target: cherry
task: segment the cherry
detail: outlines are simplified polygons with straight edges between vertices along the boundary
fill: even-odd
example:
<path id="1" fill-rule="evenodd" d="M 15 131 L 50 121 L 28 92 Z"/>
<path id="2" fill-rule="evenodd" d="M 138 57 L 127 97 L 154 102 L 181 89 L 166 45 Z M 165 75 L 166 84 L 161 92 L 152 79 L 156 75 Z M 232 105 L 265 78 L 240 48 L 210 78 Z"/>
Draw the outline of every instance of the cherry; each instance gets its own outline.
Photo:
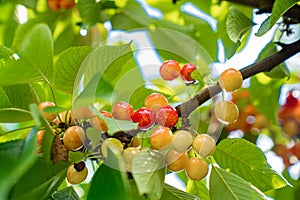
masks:
<path id="1" fill-rule="evenodd" d="M 62 9 L 67 9 L 73 7 L 75 4 L 75 0 L 47 0 L 48 5 L 51 10 L 56 11 Z"/>
<path id="2" fill-rule="evenodd" d="M 215 105 L 214 110 L 215 115 L 219 121 L 227 125 L 234 123 L 238 119 L 239 115 L 239 111 L 237 105 L 230 101 L 220 101 Z"/>
<path id="3" fill-rule="evenodd" d="M 125 169 L 130 172 L 132 171 L 132 162 L 135 156 L 140 152 L 139 149 L 138 149 L 134 147 L 130 147 L 126 148 L 123 152 L 123 157 L 125 164 Z"/>
<path id="4" fill-rule="evenodd" d="M 219 79 L 220 86 L 224 89 L 229 92 L 232 92 L 238 89 L 242 86 L 243 79 L 242 75 L 240 71 L 233 68 L 228 68 L 230 69 L 225 70 L 221 75 Z"/>
<path id="5" fill-rule="evenodd" d="M 187 161 L 185 169 L 186 173 L 187 176 L 192 180 L 198 181 L 203 179 L 204 178 L 205 178 L 208 173 L 208 166 L 207 162 L 199 158 L 195 157 L 193 158 L 191 158 Z"/>
<path id="6" fill-rule="evenodd" d="M 70 184 L 78 184 L 84 181 L 86 178 L 88 174 L 88 170 L 83 161 L 82 162 L 70 166 L 67 171 L 67 179 Z"/>
<path id="7" fill-rule="evenodd" d="M 112 111 L 112 115 L 114 119 L 122 120 L 126 120 L 130 121 L 132 116 L 134 112 L 134 111 L 132 107 L 129 103 L 121 101 L 120 101 L 113 106 Z"/>
<path id="8" fill-rule="evenodd" d="M 150 137 L 150 143 L 153 149 L 157 150 L 161 150 L 166 148 L 169 147 L 172 141 L 173 137 L 171 130 L 167 127 L 160 126 L 156 128 L 152 131 L 152 133 Z"/>
<path id="9" fill-rule="evenodd" d="M 56 105 L 52 102 L 44 101 L 46 102 L 43 102 L 39 103 L 38 107 L 41 113 L 46 120 L 51 121 L 55 119 L 57 115 L 52 113 L 45 112 L 44 109 L 50 107 L 55 107 Z"/>
<path id="10" fill-rule="evenodd" d="M 157 121 L 159 125 L 169 127 L 173 127 L 177 124 L 178 120 L 178 114 L 176 110 L 176 109 L 169 105 L 167 105 L 159 108 L 157 114 Z"/>
<path id="11" fill-rule="evenodd" d="M 182 68 L 180 72 L 181 76 L 181 77 L 185 82 L 192 83 L 196 80 L 191 76 L 192 72 L 196 70 L 197 68 L 197 66 L 196 65 L 191 63 L 186 63 L 188 64 L 185 64 Z"/>
<path id="12" fill-rule="evenodd" d="M 163 62 L 160 68 L 160 74 L 163 79 L 169 81 L 176 79 L 180 74 L 180 66 L 178 62 L 174 60 L 168 60 L 164 62 Z"/>
<path id="13" fill-rule="evenodd" d="M 41 130 L 37 132 L 37 146 L 40 148 L 37 150 L 37 154 L 41 153 L 42 151 L 41 147 L 43 139 L 45 132 L 45 130 Z"/>
<path id="14" fill-rule="evenodd" d="M 165 96 L 159 93 L 153 93 L 146 97 L 146 98 L 144 102 L 146 108 L 149 108 L 155 112 L 157 112 L 160 107 L 166 105 L 168 105 L 168 101 L 165 97 Z"/>
<path id="15" fill-rule="evenodd" d="M 282 128 L 285 134 L 289 136 L 290 137 L 294 137 L 299 133 L 298 122 L 297 124 L 296 120 L 292 119 L 287 119 L 287 120 L 283 122 Z"/>
<path id="16" fill-rule="evenodd" d="M 300 143 L 298 142 L 296 143 L 295 144 L 291 149 L 291 151 L 299 160 L 300 158 Z"/>
<path id="17" fill-rule="evenodd" d="M 167 164 L 170 171 L 174 172 L 178 172 L 184 169 L 188 160 L 188 156 L 187 152 L 181 153 L 178 152 L 174 150 L 172 150 L 168 153 L 167 158 Z"/>
<path id="18" fill-rule="evenodd" d="M 59 115 L 61 120 L 63 120 L 61 121 L 69 125 L 73 125 L 75 124 L 74 115 L 73 117 L 73 112 L 71 111 L 65 111 L 63 112 Z"/>
<path id="19" fill-rule="evenodd" d="M 75 119 L 88 119 L 94 117 L 94 113 L 90 110 L 88 106 L 82 106 L 84 107 L 77 108 L 73 110 L 73 115 Z"/>
<path id="20" fill-rule="evenodd" d="M 85 132 L 82 127 L 78 126 L 70 126 L 65 132 L 63 137 L 63 141 L 66 148 L 70 150 L 76 150 L 83 146 L 83 144 L 85 140 Z"/>
<path id="21" fill-rule="evenodd" d="M 287 97 L 286 100 L 286 102 L 284 106 L 289 108 L 293 108 L 297 106 L 298 102 L 298 99 L 294 97 L 292 92 L 290 92 Z"/>
<path id="22" fill-rule="evenodd" d="M 181 153 L 185 152 L 189 149 L 193 142 L 193 138 L 191 134 L 187 131 L 183 130 L 179 130 L 181 131 L 176 132 L 174 136 L 172 141 L 172 145 L 177 152 Z"/>
<path id="23" fill-rule="evenodd" d="M 109 148 L 115 153 L 121 153 L 123 151 L 123 147 L 124 147 L 120 140 L 119 140 L 115 138 L 107 138 L 107 140 L 106 138 L 102 144 L 101 149 L 102 155 L 106 158 L 108 155 L 108 148 Z"/>
<path id="24" fill-rule="evenodd" d="M 214 139 L 210 136 L 206 134 L 200 134 L 194 139 L 193 144 L 193 148 L 201 157 L 205 157 L 213 154 L 216 148 L 216 143 Z"/>
<path id="25" fill-rule="evenodd" d="M 133 114 L 132 119 L 133 122 L 138 123 L 138 125 L 139 129 L 144 130 L 146 130 L 150 128 L 155 124 L 156 120 L 156 115 L 154 111 L 153 111 L 149 108 L 140 108 Z"/>
<path id="26" fill-rule="evenodd" d="M 108 128 L 106 124 L 100 117 L 96 116 L 92 118 L 91 119 L 89 122 L 91 126 L 101 131 L 102 132 L 107 132 L 108 130 Z M 106 117 L 111 118 L 112 118 L 112 116 L 109 112 L 105 111 L 100 111 L 101 114 Z"/>
<path id="27" fill-rule="evenodd" d="M 130 145 L 128 146 L 133 147 L 140 148 L 142 144 L 142 142 L 141 138 L 137 137 L 139 136 L 134 136 L 131 141 Z"/>

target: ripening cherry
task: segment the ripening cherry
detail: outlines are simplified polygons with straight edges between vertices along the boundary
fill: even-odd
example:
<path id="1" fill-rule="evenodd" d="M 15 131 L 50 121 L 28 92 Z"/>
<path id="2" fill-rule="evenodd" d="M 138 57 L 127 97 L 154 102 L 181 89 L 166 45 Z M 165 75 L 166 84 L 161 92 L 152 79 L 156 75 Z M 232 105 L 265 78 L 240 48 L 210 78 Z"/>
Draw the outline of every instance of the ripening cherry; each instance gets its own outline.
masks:
<path id="1" fill-rule="evenodd" d="M 195 81 L 195 79 L 191 77 L 192 72 L 196 70 L 197 68 L 197 66 L 196 65 L 191 63 L 188 63 L 184 65 L 183 66 L 180 71 L 181 77 L 185 82 L 191 83 Z"/>
<path id="2" fill-rule="evenodd" d="M 288 119 L 284 121 L 283 120 L 282 129 L 286 135 L 288 135 L 290 137 L 294 137 L 299 133 L 300 133 L 298 125 L 299 124 L 295 121 L 297 120 L 292 119 Z"/>
<path id="3" fill-rule="evenodd" d="M 73 114 L 73 112 L 71 111 L 65 111 L 60 114 L 59 115 L 59 116 L 62 121 L 63 122 L 69 125 L 73 125 L 75 124 L 75 120 Z"/>
<path id="4" fill-rule="evenodd" d="M 293 154 L 299 159 L 300 159 L 300 143 L 298 142 L 296 143 L 295 144 L 291 149 L 290 149 Z"/>
<path id="5" fill-rule="evenodd" d="M 226 125 L 232 124 L 233 123 L 238 119 L 239 115 L 239 110 L 237 106 L 237 105 L 230 101 L 220 101 L 215 105 L 214 110 L 215 115 L 219 121 L 225 124 Z"/>
<path id="6" fill-rule="evenodd" d="M 114 119 L 122 120 L 126 120 L 130 121 L 132 116 L 134 112 L 134 111 L 132 107 L 129 103 L 121 101 L 120 101 L 113 106 L 112 111 L 112 115 Z"/>
<path id="7" fill-rule="evenodd" d="M 51 10 L 56 11 L 62 9 L 68 9 L 74 6 L 75 4 L 75 0 L 47 0 L 48 6 Z"/>
<path id="8" fill-rule="evenodd" d="M 38 107 L 41 113 L 44 117 L 46 120 L 51 121 L 55 119 L 57 115 L 52 113 L 45 112 L 44 109 L 50 107 L 55 107 L 56 105 L 52 102 L 51 102 L 45 101 L 47 102 L 43 102 L 39 103 Z"/>
<path id="9" fill-rule="evenodd" d="M 88 170 L 84 162 L 82 161 L 78 163 L 70 166 L 67 171 L 67 179 L 70 184 L 78 184 L 84 181 L 86 178 L 88 174 Z"/>
<path id="10" fill-rule="evenodd" d="M 41 147 L 42 145 L 43 137 L 45 133 L 45 130 L 41 130 L 37 132 L 37 147 L 40 149 L 37 150 L 37 154 L 41 153 L 42 151 Z"/>
<path id="11" fill-rule="evenodd" d="M 238 89 L 242 86 L 243 79 L 242 75 L 240 71 L 233 68 L 228 68 L 230 69 L 225 70 L 220 76 L 219 80 L 220 86 L 224 89 L 229 92 L 232 92 Z"/>
<path id="12" fill-rule="evenodd" d="M 171 130 L 167 127 L 160 126 L 156 128 L 152 131 L 152 133 L 150 137 L 150 143 L 153 149 L 157 150 L 161 150 L 166 148 L 169 147 L 172 141 L 173 137 Z"/>
<path id="13" fill-rule="evenodd" d="M 142 130 L 146 130 L 150 128 L 155 124 L 156 120 L 156 115 L 154 111 L 149 108 L 140 108 L 133 114 L 132 119 L 133 122 L 138 123 L 138 128 Z"/>
<path id="14" fill-rule="evenodd" d="M 178 120 L 178 114 L 176 110 L 176 109 L 169 105 L 167 105 L 159 108 L 157 112 L 157 121 L 159 125 L 169 127 L 173 127 L 177 124 Z"/>
<path id="15" fill-rule="evenodd" d="M 77 108 L 72 111 L 73 113 L 74 118 L 77 119 L 87 119 L 91 118 L 95 116 L 93 112 L 92 112 L 88 106 L 82 106 L 84 107 Z"/>
<path id="16" fill-rule="evenodd" d="M 97 129 L 101 131 L 102 132 L 107 132 L 108 130 L 107 124 L 100 118 L 100 117 L 96 116 L 92 118 L 91 118 L 89 122 L 92 127 Z M 106 117 L 111 118 L 112 118 L 112 116 L 109 112 L 105 111 L 100 111 L 101 114 Z"/>
<path id="17" fill-rule="evenodd" d="M 159 108 L 163 106 L 168 105 L 168 101 L 165 97 L 165 96 L 159 93 L 153 93 L 146 97 L 146 98 L 144 102 L 146 108 L 149 108 L 155 112 L 157 112 Z"/>
<path id="18" fill-rule="evenodd" d="M 83 128 L 79 126 L 70 126 L 65 132 L 63 137 L 63 141 L 66 148 L 70 150 L 76 150 L 83 146 L 85 139 L 85 132 Z"/>
<path id="19" fill-rule="evenodd" d="M 196 136 L 193 142 L 193 148 L 201 157 L 205 157 L 211 155 L 215 152 L 216 147 L 216 143 L 214 139 L 210 136 L 207 134 L 200 134 Z"/>
<path id="20" fill-rule="evenodd" d="M 134 158 L 140 151 L 140 150 L 134 147 L 130 147 L 126 148 L 123 152 L 123 157 L 125 165 L 125 169 L 130 172 L 132 171 L 132 163 Z"/>
<path id="21" fill-rule="evenodd" d="M 111 151 L 112 150 L 115 153 L 121 153 L 123 150 L 124 145 L 121 142 L 121 141 L 115 138 L 107 138 L 107 140 L 106 138 L 102 144 L 101 149 L 102 155 L 106 158 L 108 155 L 108 149 L 109 147 Z"/>
<path id="22" fill-rule="evenodd" d="M 178 62 L 174 60 L 168 60 L 164 62 L 163 62 L 160 68 L 160 74 L 163 79 L 169 81 L 176 79 L 180 74 L 180 66 Z"/>
<path id="23" fill-rule="evenodd" d="M 191 158 L 187 161 L 185 169 L 186 173 L 187 176 L 192 180 L 198 181 L 203 179 L 204 178 L 205 178 L 208 173 L 208 166 L 207 162 L 197 157 L 193 157 L 195 158 Z"/>
<path id="24" fill-rule="evenodd" d="M 187 151 L 191 146 L 193 142 L 193 137 L 188 131 L 184 130 L 180 130 L 175 133 L 175 134 L 172 141 L 172 145 L 177 152 L 182 153 Z"/>
<path id="25" fill-rule="evenodd" d="M 188 160 L 188 156 L 187 152 L 181 153 L 178 152 L 174 150 L 172 150 L 168 153 L 167 158 L 167 164 L 170 171 L 174 172 L 178 172 L 182 171 L 185 167 Z"/>

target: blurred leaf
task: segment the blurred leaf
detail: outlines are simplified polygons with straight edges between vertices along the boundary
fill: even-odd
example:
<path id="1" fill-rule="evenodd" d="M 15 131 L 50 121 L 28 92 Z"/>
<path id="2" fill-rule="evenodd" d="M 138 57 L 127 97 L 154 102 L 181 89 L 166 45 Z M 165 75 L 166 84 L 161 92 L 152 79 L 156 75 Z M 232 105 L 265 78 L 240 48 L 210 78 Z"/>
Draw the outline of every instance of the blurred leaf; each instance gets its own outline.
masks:
<path id="1" fill-rule="evenodd" d="M 234 57 L 234 55 L 237 51 L 240 46 L 241 46 L 241 42 L 239 39 L 237 42 L 232 44 L 229 48 L 227 52 L 227 59 L 230 59 L 233 55 Z"/>
<path id="2" fill-rule="evenodd" d="M 217 145 L 217 150 L 214 155 L 216 161 L 222 168 L 230 170 L 230 172 L 234 173 L 238 175 L 262 191 L 266 191 L 272 189 L 277 189 L 285 186 L 288 184 L 286 180 L 273 170 L 271 168 L 267 162 L 263 152 L 259 148 L 253 144 L 244 139 L 227 139 L 222 141 Z"/>
<path id="3" fill-rule="evenodd" d="M 0 46 L 0 59 L 10 59 L 10 58 L 14 53 L 12 50 L 5 46 L 1 45 Z"/>
<path id="4" fill-rule="evenodd" d="M 100 131 L 94 128 L 87 128 L 86 130 L 86 134 L 87 138 L 91 141 L 92 145 L 91 143 L 92 147 L 91 146 L 92 150 L 96 148 L 100 143 L 101 138 L 101 134 Z"/>
<path id="5" fill-rule="evenodd" d="M 11 85 L 21 83 L 26 83 L 42 81 L 46 79 L 50 80 L 52 73 L 53 46 L 52 42 L 52 38 L 50 30 L 45 24 L 38 24 L 28 29 L 20 29 L 16 33 L 16 37 L 14 37 L 19 39 L 19 43 L 15 43 L 16 52 L 19 58 L 12 58 L 6 61 L 4 66 L 0 67 L 0 85 Z"/>
<path id="6" fill-rule="evenodd" d="M 210 200 L 210 195 L 208 189 L 205 184 L 206 183 L 200 182 L 202 181 L 197 181 L 189 180 L 187 184 L 186 189 L 187 192 L 195 195 L 201 199 L 199 200 Z"/>
<path id="7" fill-rule="evenodd" d="M 147 149 L 145 149 L 135 156 L 133 160 L 132 167 L 132 173 L 135 181 L 136 181 L 138 189 L 140 195 L 146 194 L 148 198 L 156 199 L 160 199 L 162 195 L 164 187 L 164 181 L 166 169 L 165 163 L 167 151 L 154 151 Z M 153 190 L 154 187 L 157 190 Z"/>
<path id="8" fill-rule="evenodd" d="M 30 112 L 26 110 L 15 108 L 0 108 L 0 123 L 16 123 L 28 121 L 32 120 L 32 117 Z"/>
<path id="9" fill-rule="evenodd" d="M 50 200 L 62 200 L 66 199 L 71 200 L 80 200 L 80 199 L 73 187 L 71 186 L 72 187 L 68 187 L 60 191 L 54 193 L 50 198 Z"/>
<path id="10" fill-rule="evenodd" d="M 56 55 L 67 49 L 72 46 L 73 46 L 77 38 L 78 40 L 79 36 L 79 31 L 75 30 L 74 29 L 73 24 L 67 24 L 64 28 L 64 30 L 59 34 L 54 42 L 54 54 Z"/>
<path id="11" fill-rule="evenodd" d="M 48 199 L 51 195 L 59 186 L 62 183 L 66 176 L 67 167 L 70 165 L 64 161 L 59 162 L 54 165 L 48 162 L 41 158 L 39 158 L 35 164 L 17 181 L 12 191 L 11 195 L 12 199 L 25 199 L 23 200 L 32 199 Z"/>
<path id="12" fill-rule="evenodd" d="M 269 72 L 265 72 L 266 75 L 271 78 L 278 79 L 284 78 L 287 77 L 289 78 L 290 77 L 290 73 L 288 68 L 284 61 L 274 68 Z M 271 42 L 270 43 L 266 45 L 260 53 L 258 58 L 257 61 L 261 60 L 276 53 L 277 51 L 275 43 Z"/>
<path id="13" fill-rule="evenodd" d="M 31 9 L 35 10 L 37 5 L 37 1 L 35 0 L 10 0 L 14 3 L 17 4 L 21 4 Z"/>
<path id="14" fill-rule="evenodd" d="M 10 101 L 5 91 L 6 90 L 3 90 L 0 86 L 0 100 L 1 98 L 0 104 L 0 108 L 6 108 L 10 106 Z"/>
<path id="15" fill-rule="evenodd" d="M 274 5 L 273 3 L 272 13 L 261 25 L 259 29 L 256 34 L 256 36 L 261 36 L 263 35 L 271 29 L 284 13 L 290 9 L 290 8 L 296 4 L 297 4 L 298 0 L 275 0 Z"/>
<path id="16" fill-rule="evenodd" d="M 271 122 L 275 124 L 277 123 L 277 117 L 278 101 L 280 93 L 280 89 L 282 84 L 282 82 L 277 80 L 273 80 L 267 77 L 263 74 L 259 74 L 251 78 L 250 86 L 249 88 L 251 101 L 255 107 L 259 112 L 264 114 L 268 119 Z"/>
<path id="17" fill-rule="evenodd" d="M 101 9 L 100 3 L 93 0 L 78 0 L 77 5 L 80 15 L 82 18 L 86 27 L 89 28 L 91 27 L 98 22 L 99 22 L 100 16 L 100 7 Z"/>
<path id="18" fill-rule="evenodd" d="M 192 194 L 185 192 L 174 187 L 170 185 L 166 184 L 164 184 L 164 189 L 161 198 L 161 200 L 201 200 L 196 196 L 195 196 Z M 201 199 L 202 200 L 202 197 Z"/>
<path id="19" fill-rule="evenodd" d="M 0 199 L 7 199 L 8 193 L 17 180 L 33 165 L 36 158 L 36 135 L 37 129 L 32 129 L 28 137 L 24 140 L 15 140 L 0 144 L 0 166 L 1 164 L 0 173 Z"/>
<path id="20" fill-rule="evenodd" d="M 87 155 L 86 154 L 86 153 L 79 151 L 68 151 L 68 157 L 70 162 L 77 163 L 85 159 Z"/>
<path id="21" fill-rule="evenodd" d="M 57 89 L 65 93 L 72 94 L 73 92 L 74 82 L 75 80 L 81 64 L 86 57 L 92 50 L 94 48 L 87 46 L 82 46 L 80 47 L 72 47 L 67 49 L 60 54 L 54 68 L 54 75 L 55 79 L 54 79 Z"/>
<path id="22" fill-rule="evenodd" d="M 54 134 L 52 128 L 50 125 L 42 115 L 39 110 L 38 106 L 35 104 L 31 104 L 29 105 L 32 116 L 36 123 L 36 125 L 38 128 L 39 129 L 43 128 L 45 131 L 42 142 L 42 154 L 46 162 L 52 163 L 51 158 L 51 149 L 54 138 Z"/>
<path id="23" fill-rule="evenodd" d="M 249 183 L 240 177 L 234 174 L 223 169 L 219 168 L 213 166 L 212 169 L 209 182 L 210 188 L 210 192 L 211 200 L 217 200 L 221 199 L 232 200 L 247 200 L 251 199 L 260 200 L 265 200 L 267 199 L 265 195 L 260 191 Z"/>
<path id="24" fill-rule="evenodd" d="M 101 165 L 93 176 L 88 194 L 87 199 L 99 199 L 99 194 L 101 197 L 101 199 L 118 200 L 122 199 L 123 200 L 131 200 L 130 196 L 128 195 L 128 191 L 125 190 L 125 187 L 123 181 L 125 175 L 121 170 L 120 163 L 120 155 L 115 155 L 109 148 L 108 155 L 108 156 L 102 165 Z"/>
<path id="25" fill-rule="evenodd" d="M 236 7 L 235 6 L 231 6 L 229 9 L 229 11 L 226 22 L 226 29 L 229 36 L 232 41 L 236 43 L 239 41 L 241 41 L 245 35 L 245 34 L 253 25 L 253 24 L 252 20 L 248 18 L 245 14 Z"/>

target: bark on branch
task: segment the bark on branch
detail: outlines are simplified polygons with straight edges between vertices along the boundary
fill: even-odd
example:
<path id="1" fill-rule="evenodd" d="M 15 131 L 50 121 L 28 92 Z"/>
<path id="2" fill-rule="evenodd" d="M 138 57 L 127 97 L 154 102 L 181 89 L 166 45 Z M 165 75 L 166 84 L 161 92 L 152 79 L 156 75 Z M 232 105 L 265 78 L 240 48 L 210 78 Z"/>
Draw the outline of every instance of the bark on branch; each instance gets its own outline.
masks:
<path id="1" fill-rule="evenodd" d="M 271 70 L 279 64 L 283 62 L 292 56 L 300 52 L 300 40 L 292 43 L 285 46 L 278 52 L 258 62 L 248 66 L 240 70 L 243 76 L 244 80 L 261 72 L 267 72 Z M 197 95 L 185 102 L 177 106 L 176 109 L 178 113 L 187 124 L 188 122 L 188 118 L 191 113 L 198 107 L 217 94 L 222 91 L 218 83 L 215 85 L 209 86 L 200 91 Z"/>

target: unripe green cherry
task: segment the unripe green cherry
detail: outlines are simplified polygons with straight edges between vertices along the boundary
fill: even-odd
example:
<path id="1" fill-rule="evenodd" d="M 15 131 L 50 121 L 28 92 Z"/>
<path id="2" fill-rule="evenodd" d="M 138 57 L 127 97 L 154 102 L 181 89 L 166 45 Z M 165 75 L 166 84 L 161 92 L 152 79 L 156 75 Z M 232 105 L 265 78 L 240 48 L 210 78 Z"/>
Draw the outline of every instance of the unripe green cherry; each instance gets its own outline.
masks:
<path id="1" fill-rule="evenodd" d="M 230 101 L 220 101 L 215 105 L 214 110 L 215 115 L 219 121 L 225 124 L 226 125 L 232 124 L 233 123 L 238 119 L 239 115 L 239 111 L 237 105 Z"/>
<path id="2" fill-rule="evenodd" d="M 192 180 L 198 181 L 203 179 L 204 178 L 205 178 L 208 173 L 208 166 L 207 162 L 199 158 L 195 157 L 193 158 L 191 158 L 187 161 L 185 169 L 186 173 L 187 176 Z"/>
<path id="3" fill-rule="evenodd" d="M 102 144 L 101 149 L 102 155 L 106 158 L 108 155 L 108 148 L 109 148 L 116 153 L 121 153 L 123 150 L 123 145 L 120 140 L 119 140 L 115 138 L 107 138 L 107 140 L 106 138 Z"/>
<path id="4" fill-rule="evenodd" d="M 181 153 L 185 152 L 189 149 L 193 142 L 193 137 L 188 131 L 184 130 L 180 130 L 175 133 L 175 134 L 172 141 L 172 145 L 177 152 Z"/>
<path id="5" fill-rule="evenodd" d="M 86 178 L 88 174 L 88 170 L 84 163 L 85 162 L 80 162 L 80 163 L 72 165 L 68 168 L 67 173 L 67 179 L 70 184 L 78 184 L 84 181 Z M 79 167 L 75 165 L 80 165 Z"/>
<path id="6" fill-rule="evenodd" d="M 126 148 L 123 152 L 123 157 L 125 165 L 125 169 L 130 172 L 132 171 L 132 163 L 135 156 L 140 152 L 139 149 L 138 149 L 134 147 L 130 147 Z"/>
<path id="7" fill-rule="evenodd" d="M 233 68 L 228 68 L 230 69 L 225 70 L 220 76 L 219 80 L 220 86 L 224 89 L 229 92 L 232 92 L 238 89 L 242 86 L 243 79 L 242 75 L 240 71 Z"/>
<path id="8" fill-rule="evenodd" d="M 215 140 L 210 136 L 206 134 L 199 134 L 201 135 L 197 135 L 193 142 L 193 148 L 201 157 L 205 157 L 211 155 L 215 152 L 216 144 Z"/>

